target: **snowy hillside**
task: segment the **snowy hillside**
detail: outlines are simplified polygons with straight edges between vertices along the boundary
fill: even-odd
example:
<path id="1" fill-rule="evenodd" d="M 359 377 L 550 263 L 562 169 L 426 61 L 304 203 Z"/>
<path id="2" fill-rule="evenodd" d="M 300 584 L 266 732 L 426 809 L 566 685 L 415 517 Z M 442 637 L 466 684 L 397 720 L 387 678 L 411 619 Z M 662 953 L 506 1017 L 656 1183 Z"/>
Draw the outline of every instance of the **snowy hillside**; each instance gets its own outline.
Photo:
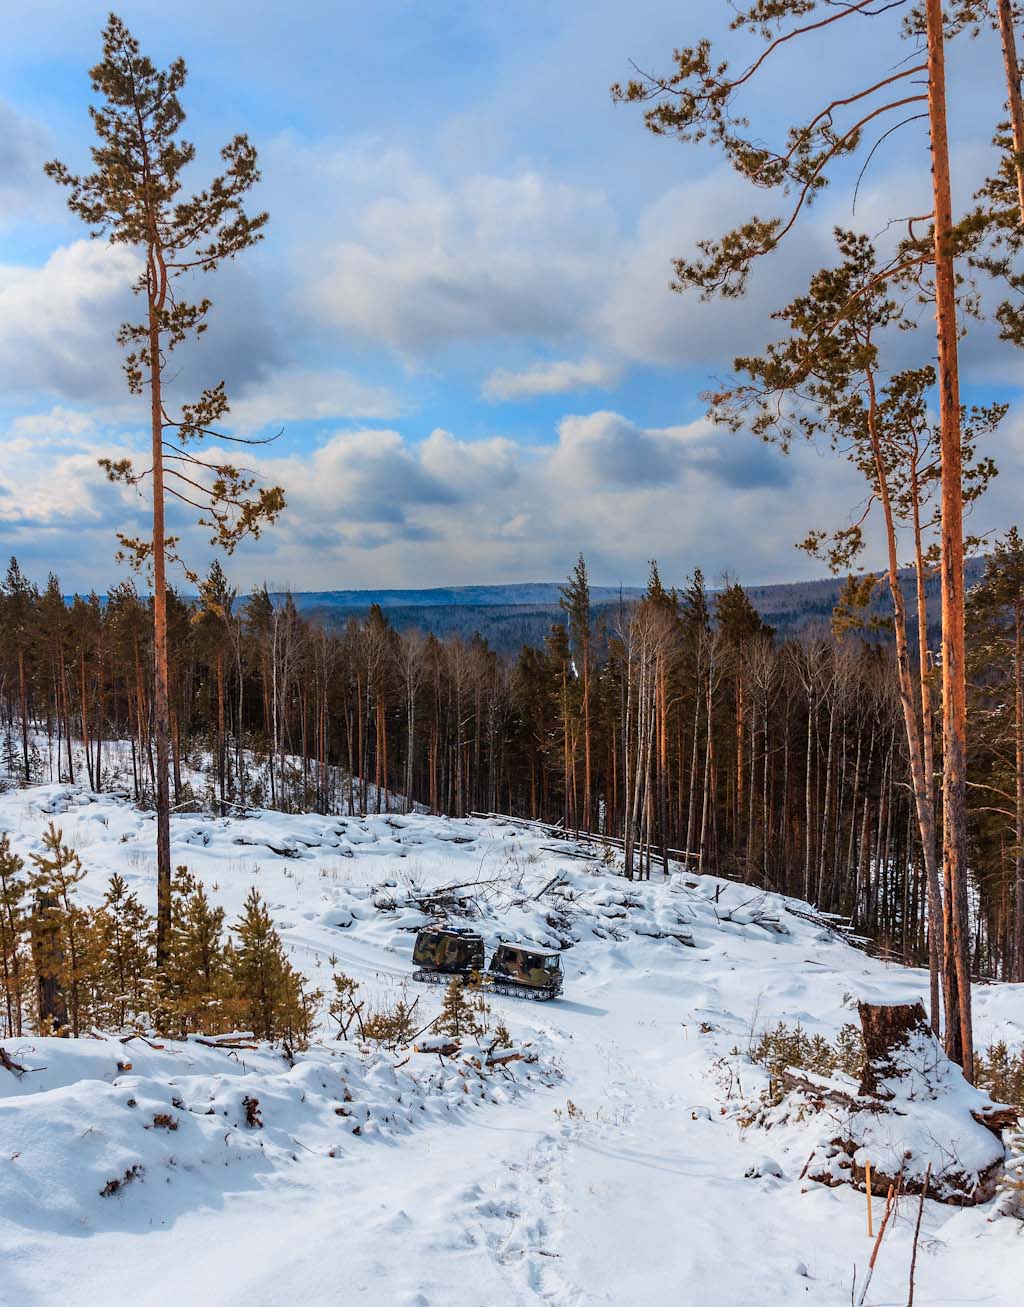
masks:
<path id="1" fill-rule="evenodd" d="M 870 1256 L 863 1193 L 810 1183 L 801 1174 L 815 1139 L 791 1124 L 774 1133 L 746 1123 L 766 1074 L 743 1054 L 780 1019 L 831 1038 L 855 1017 L 856 1000 L 911 1000 L 925 995 L 926 976 L 866 957 L 791 902 L 706 876 L 630 885 L 598 861 L 572 857 L 540 834 L 497 821 L 457 821 L 420 815 L 344 818 L 259 812 L 244 818 L 174 817 L 173 862 L 187 865 L 233 920 L 253 885 L 265 898 L 295 964 L 319 987 L 329 988 L 332 966 L 359 982 L 370 1000 L 406 993 L 424 1027 L 439 1010 L 444 991 L 409 982 L 415 928 L 426 920 L 416 898 L 449 886 L 488 945 L 514 938 L 563 949 L 565 995 L 547 1004 L 491 996 L 491 1023 L 506 1025 L 516 1057 L 489 1065 L 487 1039 L 441 1058 L 424 1036 L 419 1052 L 368 1050 L 324 1036 L 291 1064 L 270 1049 L 134 1039 L 4 1040 L 14 1070 L 0 1069 L 0 1302 L 13 1304 L 186 1303 L 275 1307 L 282 1302 L 497 1306 L 507 1304 L 848 1304 Z M 153 906 L 153 820 L 119 799 L 51 785 L 0 794 L 0 828 L 23 857 L 37 851 L 47 822 L 56 821 L 88 870 L 82 898 L 95 903 L 115 870 Z M 1019 1221 L 928 1202 L 918 1253 L 916 1304 L 1014 1303 L 1024 1276 L 1024 1238 Z M 905 1304 L 917 1201 L 906 1200 L 882 1248 L 867 1302 Z M 976 993 L 977 1043 L 1024 1041 L 1024 989 L 982 985 Z"/>

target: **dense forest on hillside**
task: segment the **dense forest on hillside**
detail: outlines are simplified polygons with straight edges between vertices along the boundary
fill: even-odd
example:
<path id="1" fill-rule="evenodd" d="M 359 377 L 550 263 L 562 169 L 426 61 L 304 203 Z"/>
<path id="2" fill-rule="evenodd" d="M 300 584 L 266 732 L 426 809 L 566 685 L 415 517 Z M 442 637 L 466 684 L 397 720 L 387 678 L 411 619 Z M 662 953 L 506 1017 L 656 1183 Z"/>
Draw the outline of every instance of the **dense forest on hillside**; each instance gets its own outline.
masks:
<path id="1" fill-rule="evenodd" d="M 385 612 L 388 622 L 398 631 L 418 630 L 441 637 L 456 636 L 466 640 L 480 634 L 499 655 L 515 655 L 524 644 L 542 645 L 553 623 L 564 618 L 558 599 L 558 586 L 529 586 L 465 587 L 459 590 L 393 591 L 297 592 L 291 597 L 301 614 L 334 632 L 341 632 L 353 617 L 364 621 L 375 603 Z M 827 629 L 844 584 L 839 578 L 823 578 L 819 580 L 746 587 L 751 601 L 780 638 Z M 595 620 L 607 630 L 622 622 L 621 608 L 634 606 L 644 592 L 631 587 L 618 591 L 594 587 L 591 594 Z M 929 645 L 938 645 L 940 628 L 940 599 L 938 579 L 931 575 L 926 582 Z M 881 592 L 873 596 L 869 609 L 874 618 L 886 617 L 886 597 Z M 979 579 L 985 566 L 982 559 L 968 559 L 965 571 L 970 583 Z M 882 641 L 892 638 L 881 628 L 873 636 Z M 903 573 L 905 583 L 911 580 L 910 570 Z"/>
<path id="2" fill-rule="evenodd" d="M 199 803 L 226 812 L 259 805 L 330 812 L 379 810 L 387 789 L 441 814 L 504 811 L 622 838 L 626 876 L 645 877 L 671 859 L 803 897 L 845 917 L 887 949 L 912 962 L 926 959 L 925 883 L 892 650 L 860 631 L 824 628 L 798 639 L 778 637 L 736 582 L 711 597 L 698 570 L 681 591 L 665 589 L 654 565 L 645 598 L 632 606 L 592 606 L 582 558 L 543 643 L 525 645 L 510 659 L 483 639 L 396 630 L 379 606 L 332 632 L 263 589 L 240 598 L 215 564 L 196 602 L 170 597 L 173 803 L 178 810 Z M 2 592 L 0 689 L 7 770 L 20 781 L 52 778 L 126 790 L 143 805 L 153 803 L 151 606 L 129 583 L 66 605 L 56 576 L 40 591 L 12 560 Z M 1021 964 L 1016 913 L 1022 757 L 1015 749 L 1013 702 L 1021 674 L 1005 587 L 1007 558 L 996 556 L 975 591 L 976 725 L 972 764 L 972 882 L 978 909 L 971 955 L 978 972 L 1014 974 Z M 128 755 L 103 749 L 112 740 L 130 741 Z M 197 767 L 207 776 L 205 788 L 186 783 Z"/>

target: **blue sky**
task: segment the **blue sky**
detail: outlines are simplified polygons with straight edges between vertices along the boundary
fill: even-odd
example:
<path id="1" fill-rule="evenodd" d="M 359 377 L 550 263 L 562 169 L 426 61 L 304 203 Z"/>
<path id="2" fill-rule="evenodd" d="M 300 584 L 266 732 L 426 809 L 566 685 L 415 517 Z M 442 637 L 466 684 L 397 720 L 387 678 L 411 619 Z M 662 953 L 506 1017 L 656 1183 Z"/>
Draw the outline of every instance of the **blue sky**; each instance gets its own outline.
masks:
<path id="1" fill-rule="evenodd" d="M 700 565 L 713 577 L 726 569 L 752 583 L 813 575 L 817 569 L 792 547 L 810 526 L 840 524 L 864 494 L 849 468 L 808 448 L 785 459 L 750 438 L 711 430 L 700 395 L 736 353 L 772 338 L 769 315 L 829 253 L 830 226 L 855 221 L 874 233 L 894 214 L 918 211 L 928 179 L 924 134 L 913 126 L 876 157 L 851 220 L 852 175 L 839 179 L 790 244 L 763 269 L 743 303 L 707 306 L 668 292 L 672 259 L 760 206 L 710 152 L 650 137 L 634 108 L 613 106 L 607 87 L 637 64 L 664 70 L 672 48 L 707 32 L 706 4 L 690 0 L 503 0 L 350 3 L 185 0 L 172 7 L 138 0 L 118 10 L 156 62 L 186 56 L 188 135 L 198 143 L 197 185 L 215 168 L 220 143 L 245 130 L 259 147 L 264 178 L 258 199 L 272 214 L 265 243 L 205 282 L 216 304 L 203 347 L 183 355 L 173 390 L 179 400 L 224 376 L 241 431 L 283 434 L 258 460 L 262 472 L 286 485 L 290 507 L 279 528 L 237 554 L 229 569 L 238 582 L 317 588 L 483 583 L 560 577 L 582 548 L 598 583 L 639 582 L 653 556 L 673 581 Z M 146 403 L 125 394 L 112 333 L 131 305 L 132 255 L 88 240 L 40 169 L 54 155 L 83 168 L 89 143 L 87 68 L 96 60 L 106 7 L 81 0 L 44 0 L 6 13 L 0 77 L 0 551 L 17 553 L 34 576 L 55 569 L 68 588 L 105 587 L 116 579 L 114 529 L 144 523 L 144 504 L 101 482 L 95 457 L 138 446 Z M 988 135 L 1000 109 L 997 57 L 987 41 L 958 43 L 952 63 L 955 178 L 963 195 L 985 174 Z M 822 62 L 800 55 L 780 62 L 750 106 L 766 136 L 831 88 Z M 978 330 L 964 348 L 969 396 L 1017 398 L 1021 360 Z M 999 437 L 1000 482 L 979 517 L 986 528 L 1014 520 L 1023 431 L 1015 407 Z M 840 90 L 855 87 L 878 52 L 879 31 L 863 25 L 844 36 Z M 912 342 L 919 362 L 933 349 L 929 332 Z M 198 562 L 203 542 L 182 523 Z"/>

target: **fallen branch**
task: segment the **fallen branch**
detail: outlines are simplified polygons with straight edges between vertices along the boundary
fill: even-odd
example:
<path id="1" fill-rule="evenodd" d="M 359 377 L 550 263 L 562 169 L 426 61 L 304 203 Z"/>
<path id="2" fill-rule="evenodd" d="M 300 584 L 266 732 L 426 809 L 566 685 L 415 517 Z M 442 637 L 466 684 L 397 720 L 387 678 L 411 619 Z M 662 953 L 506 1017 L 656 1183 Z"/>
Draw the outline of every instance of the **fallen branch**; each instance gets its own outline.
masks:
<path id="1" fill-rule="evenodd" d="M 28 1072 L 31 1069 L 13 1061 L 3 1046 L 0 1046 L 0 1064 L 6 1069 L 19 1078 Z"/>
<path id="2" fill-rule="evenodd" d="M 894 1201 L 895 1189 L 894 1185 L 890 1183 L 887 1196 L 884 1214 L 874 1245 L 869 1263 L 868 1272 L 857 1303 L 857 1307 L 863 1307 L 871 1281 L 877 1257 L 886 1229 L 890 1217 L 895 1205 Z"/>
<path id="3" fill-rule="evenodd" d="M 413 1044 L 414 1052 L 420 1053 L 437 1054 L 441 1056 L 452 1056 L 460 1050 L 461 1044 L 456 1041 L 440 1041 L 436 1039 L 429 1039 L 420 1044 Z"/>
<path id="4" fill-rule="evenodd" d="M 971 1115 L 976 1122 L 988 1129 L 997 1136 L 1001 1136 L 1003 1130 L 1014 1127 L 1017 1123 L 1021 1114 L 1017 1107 L 999 1104 L 984 1105 L 980 1108 L 971 1110 Z"/>
<path id="5" fill-rule="evenodd" d="M 821 1102 L 830 1102 L 851 1110 L 864 1110 L 870 1106 L 853 1095 L 833 1086 L 822 1084 L 811 1078 L 792 1069 L 781 1071 L 778 1078 L 783 1087 L 788 1091 L 799 1091 Z M 877 1110 L 881 1110 L 880 1103 Z"/>
<path id="6" fill-rule="evenodd" d="M 192 1034 L 189 1041 L 208 1047 L 227 1050 L 256 1050 L 260 1046 L 256 1043 L 233 1040 L 219 1040 Z"/>
<path id="7" fill-rule="evenodd" d="M 153 1042 L 140 1032 L 134 1032 L 126 1036 L 119 1037 L 119 1042 L 126 1044 L 133 1040 L 138 1039 L 148 1045 L 151 1049 L 164 1051 L 166 1047 L 164 1044 Z"/>
<path id="8" fill-rule="evenodd" d="M 501 1066 L 517 1060 L 529 1060 L 526 1054 L 521 1051 L 507 1051 L 502 1053 L 488 1054 L 485 1060 L 486 1067 Z"/>

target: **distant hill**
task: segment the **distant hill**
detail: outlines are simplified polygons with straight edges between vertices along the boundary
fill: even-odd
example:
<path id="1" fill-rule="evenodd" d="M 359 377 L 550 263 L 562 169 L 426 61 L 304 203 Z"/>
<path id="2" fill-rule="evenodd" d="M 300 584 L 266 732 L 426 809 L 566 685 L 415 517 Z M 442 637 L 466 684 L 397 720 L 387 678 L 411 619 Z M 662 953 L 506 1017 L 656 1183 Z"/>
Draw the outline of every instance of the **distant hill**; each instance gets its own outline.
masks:
<path id="1" fill-rule="evenodd" d="M 374 602 L 386 610 L 389 621 L 399 630 L 416 629 L 439 636 L 456 635 L 468 639 L 477 631 L 495 650 L 510 655 L 526 644 L 540 645 L 554 623 L 566 620 L 559 606 L 560 583 L 535 582 L 522 584 L 418 589 L 349 590 L 293 593 L 293 599 L 302 613 L 330 630 L 341 630 L 350 618 L 364 616 Z M 818 627 L 827 628 L 844 579 L 830 577 L 809 581 L 745 587 L 752 603 L 780 638 L 788 638 Z M 596 619 L 614 623 L 619 602 L 629 605 L 643 595 L 642 587 L 596 587 L 591 587 Z M 936 576 L 928 582 L 929 642 L 938 637 L 939 582 Z M 968 585 L 979 579 L 985 560 L 973 558 L 966 567 Z M 874 607 L 878 615 L 889 615 L 887 592 L 883 584 Z M 912 586 L 913 574 L 908 571 L 905 578 Z"/>
<path id="2" fill-rule="evenodd" d="M 487 607 L 558 606 L 561 592 L 561 584 L 552 582 L 525 582 L 514 584 L 489 586 L 475 585 L 444 588 L 411 589 L 351 590 L 294 593 L 293 598 L 300 609 L 336 608 L 366 610 L 375 603 L 383 608 L 464 607 Z M 594 602 L 616 601 L 621 596 L 619 587 L 593 586 L 591 592 Z M 621 590 L 622 596 L 627 599 L 640 597 L 645 591 L 640 587 L 626 587 Z"/>

